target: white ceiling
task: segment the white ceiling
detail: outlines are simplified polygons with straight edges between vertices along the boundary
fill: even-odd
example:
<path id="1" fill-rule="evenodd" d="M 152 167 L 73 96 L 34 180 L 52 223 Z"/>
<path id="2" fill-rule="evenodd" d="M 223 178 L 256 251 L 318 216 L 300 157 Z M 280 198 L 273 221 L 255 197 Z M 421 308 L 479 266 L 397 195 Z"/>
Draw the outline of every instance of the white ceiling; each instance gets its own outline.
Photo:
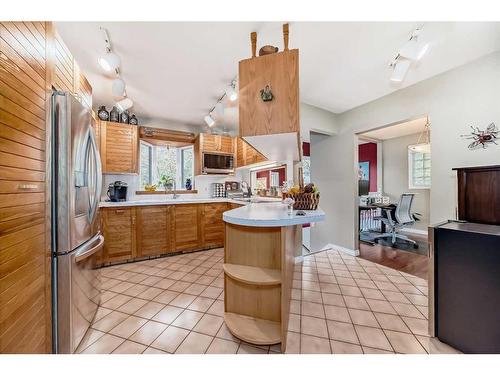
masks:
<path id="1" fill-rule="evenodd" d="M 426 117 L 419 118 L 392 125 L 387 126 L 379 129 L 373 130 L 360 134 L 361 139 L 384 140 L 406 136 L 408 135 L 422 133 L 425 129 L 425 125 L 427 121 Z"/>
<path id="2" fill-rule="evenodd" d="M 140 117 L 168 120 L 189 124 L 202 125 L 204 116 L 223 92 L 226 86 L 237 74 L 239 60 L 250 57 L 249 32 L 258 31 L 258 47 L 268 43 L 282 48 L 281 23 L 212 22 L 208 23 L 172 22 L 157 23 L 129 22 L 99 23 L 57 22 L 56 27 L 94 88 L 94 105 L 112 105 L 111 79 L 103 75 L 97 63 L 97 57 L 104 52 L 104 42 L 99 26 L 108 28 L 114 50 L 122 59 L 122 77 L 126 81 L 128 94 L 135 102 L 133 110 Z M 301 101 L 336 113 L 340 113 L 493 52 L 500 49 L 500 23 L 425 23 L 420 39 L 430 42 L 430 49 L 422 61 L 411 69 L 402 85 L 391 85 L 389 63 L 417 25 L 413 22 L 392 23 L 388 22 L 298 22 L 290 24 L 290 48 L 300 48 L 300 89 Z M 237 106 L 233 104 L 219 123 L 231 129 L 237 125 Z"/>

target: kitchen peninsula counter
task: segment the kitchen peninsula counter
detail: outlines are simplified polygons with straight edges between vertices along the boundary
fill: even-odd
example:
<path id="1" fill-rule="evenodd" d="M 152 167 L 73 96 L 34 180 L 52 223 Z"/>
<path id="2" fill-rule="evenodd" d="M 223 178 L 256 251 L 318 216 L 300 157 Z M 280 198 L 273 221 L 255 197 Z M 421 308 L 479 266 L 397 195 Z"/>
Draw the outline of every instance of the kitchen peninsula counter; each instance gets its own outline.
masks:
<path id="1" fill-rule="evenodd" d="M 281 343 L 281 351 L 285 352 L 289 317 L 295 255 L 301 254 L 302 240 L 302 224 L 323 221 L 325 217 L 323 210 L 306 211 L 304 216 L 297 215 L 297 210 L 288 215 L 287 207 L 281 203 L 254 204 L 255 203 L 224 212 L 223 217 L 225 226 L 224 289 L 224 317 L 226 325 L 233 335 L 244 341 L 259 345 L 272 345 Z"/>
<path id="2" fill-rule="evenodd" d="M 249 201 L 226 198 L 195 197 L 191 198 L 178 198 L 174 199 L 166 195 L 165 197 L 152 199 L 130 200 L 120 202 L 102 201 L 100 202 L 99 207 L 103 208 L 107 208 L 139 206 L 169 205 L 182 204 L 211 203 L 231 203 L 245 205 L 252 203 Z M 258 197 L 256 203 L 269 203 L 280 202 L 281 198 L 262 197 Z"/>

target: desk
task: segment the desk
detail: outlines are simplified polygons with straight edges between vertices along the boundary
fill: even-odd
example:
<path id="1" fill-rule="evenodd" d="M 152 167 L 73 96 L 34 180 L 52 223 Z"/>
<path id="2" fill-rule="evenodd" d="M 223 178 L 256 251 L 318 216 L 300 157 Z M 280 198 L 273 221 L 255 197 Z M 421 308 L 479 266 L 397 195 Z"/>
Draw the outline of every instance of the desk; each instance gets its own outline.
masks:
<path id="1" fill-rule="evenodd" d="M 380 204 L 370 204 L 368 205 L 359 205 L 359 232 L 366 232 L 373 231 L 382 233 L 386 232 L 385 224 L 380 220 L 373 219 L 378 216 L 382 216 L 382 209 L 389 209 L 394 210 L 397 206 L 393 204 L 386 205 Z"/>

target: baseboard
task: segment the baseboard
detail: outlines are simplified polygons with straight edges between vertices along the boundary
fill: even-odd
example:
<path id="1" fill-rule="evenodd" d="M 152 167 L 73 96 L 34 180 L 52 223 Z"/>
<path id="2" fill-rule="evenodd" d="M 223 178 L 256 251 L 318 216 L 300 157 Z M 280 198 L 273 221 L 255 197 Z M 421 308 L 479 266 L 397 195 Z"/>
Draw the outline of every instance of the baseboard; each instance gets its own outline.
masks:
<path id="1" fill-rule="evenodd" d="M 429 235 L 428 234 L 428 232 L 424 230 L 417 229 L 411 228 L 400 228 L 399 231 L 404 232 L 417 234 L 425 236 Z"/>
<path id="2" fill-rule="evenodd" d="M 333 244 L 330 243 L 326 245 L 322 250 L 333 249 L 338 250 L 352 256 L 359 256 L 360 254 L 359 250 L 350 249 L 348 248 Z"/>

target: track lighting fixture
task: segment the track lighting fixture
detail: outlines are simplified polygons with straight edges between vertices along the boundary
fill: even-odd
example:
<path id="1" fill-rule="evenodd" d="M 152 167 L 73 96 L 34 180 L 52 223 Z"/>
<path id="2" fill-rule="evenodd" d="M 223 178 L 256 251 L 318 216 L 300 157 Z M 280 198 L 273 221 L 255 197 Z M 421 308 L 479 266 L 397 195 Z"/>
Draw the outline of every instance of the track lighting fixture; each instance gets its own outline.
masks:
<path id="1" fill-rule="evenodd" d="M 209 114 L 204 117 L 204 120 L 207 125 L 207 126 L 211 127 L 215 125 L 215 121 L 212 117 L 210 112 Z"/>
<path id="2" fill-rule="evenodd" d="M 115 103 L 119 110 L 123 112 L 131 108 L 134 104 L 132 100 L 126 96 L 126 85 L 124 81 L 120 76 L 120 66 L 121 60 L 119 56 L 113 52 L 108 32 L 104 27 L 100 27 L 101 32 L 102 31 L 105 44 L 106 54 L 98 58 L 98 62 L 105 72 L 106 73 L 113 73 L 115 77 L 112 82 L 111 87 L 112 96 L 116 99 L 123 98 Z"/>
<path id="3" fill-rule="evenodd" d="M 222 102 L 220 101 L 215 105 L 214 110 L 215 114 L 218 119 L 223 117 L 224 115 L 224 106 Z"/>
<path id="4" fill-rule="evenodd" d="M 238 95 L 235 88 L 236 84 L 237 83 L 233 80 L 230 85 L 226 88 L 225 93 L 229 100 L 231 101 L 235 101 L 238 97 Z"/>
<path id="5" fill-rule="evenodd" d="M 416 62 L 422 58 L 428 50 L 429 46 L 429 43 L 423 43 L 418 40 L 422 27 L 414 29 L 408 41 L 403 46 L 393 60 L 389 65 L 393 70 L 390 79 L 391 81 L 399 83 L 403 81 L 411 66 L 412 62 Z"/>
<path id="6" fill-rule="evenodd" d="M 393 72 L 391 76 L 390 80 L 394 82 L 402 82 L 404 79 L 410 67 L 410 61 L 405 59 L 397 59 L 393 64 Z"/>
<path id="7" fill-rule="evenodd" d="M 400 49 L 399 54 L 400 56 L 408 59 L 414 61 L 418 61 L 424 56 L 427 51 L 429 47 L 429 43 L 424 43 L 418 40 L 418 36 L 421 30 L 422 29 L 417 28 L 413 32 L 410 38 L 404 46 Z"/>
<path id="8" fill-rule="evenodd" d="M 132 107 L 133 105 L 133 101 L 129 98 L 124 98 L 116 103 L 117 108 L 122 112 Z"/>
<path id="9" fill-rule="evenodd" d="M 104 55 L 98 58 L 98 62 L 105 72 L 106 73 L 116 72 L 120 65 L 121 61 L 120 57 L 112 51 L 109 35 L 105 28 L 99 27 L 102 32 L 105 43 L 105 49 L 106 51 Z"/>
<path id="10" fill-rule="evenodd" d="M 110 73 L 114 71 L 119 68 L 121 60 L 120 60 L 119 56 L 114 53 L 110 51 L 107 51 L 105 55 L 98 58 L 98 61 L 100 65 L 106 73 Z"/>
<path id="11" fill-rule="evenodd" d="M 215 121 L 212 114 L 215 112 L 215 116 L 218 121 L 224 116 L 224 105 L 223 100 L 226 96 L 230 101 L 234 101 L 238 98 L 238 94 L 236 90 L 236 79 L 233 79 L 230 84 L 226 89 L 223 95 L 218 99 L 216 103 L 209 111 L 208 115 L 204 117 L 204 120 L 209 127 L 215 126 Z"/>
<path id="12" fill-rule="evenodd" d="M 115 78 L 112 82 L 112 95 L 115 97 L 122 97 L 126 96 L 125 93 L 125 82 L 120 78 Z"/>

